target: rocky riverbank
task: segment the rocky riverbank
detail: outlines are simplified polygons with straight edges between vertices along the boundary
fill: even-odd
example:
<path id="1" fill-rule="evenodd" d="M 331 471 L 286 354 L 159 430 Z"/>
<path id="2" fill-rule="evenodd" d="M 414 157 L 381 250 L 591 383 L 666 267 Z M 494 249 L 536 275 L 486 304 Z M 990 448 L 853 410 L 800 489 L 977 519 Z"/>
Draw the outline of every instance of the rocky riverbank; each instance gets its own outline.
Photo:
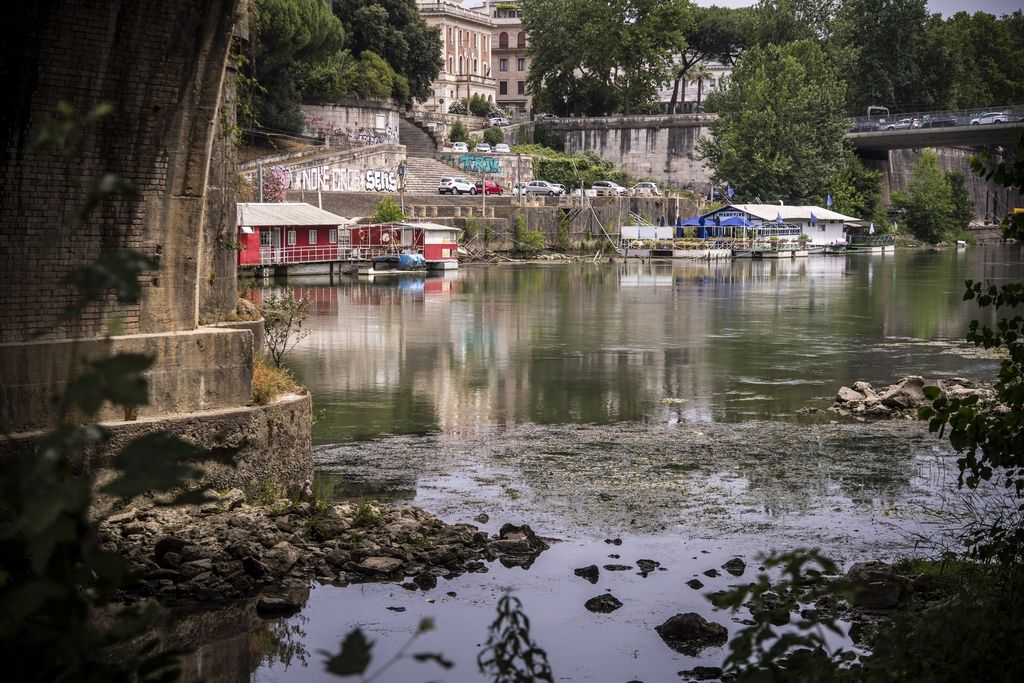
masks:
<path id="1" fill-rule="evenodd" d="M 963 378 L 956 378 L 937 380 L 927 380 L 919 376 L 908 376 L 885 388 L 876 390 L 869 383 L 862 381 L 855 382 L 852 387 L 841 386 L 829 410 L 843 416 L 857 416 L 879 419 L 916 419 L 918 409 L 933 402 L 925 394 L 926 388 L 932 387 L 938 390 L 940 396 L 951 399 L 956 398 L 962 399 L 977 396 L 981 404 L 991 403 L 995 398 L 994 390 L 988 385 Z"/>
<path id="2" fill-rule="evenodd" d="M 231 490 L 215 502 L 198 507 L 165 508 L 143 504 L 105 519 L 99 528 L 105 548 L 126 557 L 139 578 L 126 589 L 125 599 L 153 597 L 163 600 L 224 601 L 294 587 L 307 586 L 313 580 L 339 585 L 370 581 L 407 581 L 401 585 L 411 590 L 433 587 L 439 577 L 450 578 L 468 572 L 488 572 L 485 562 L 497 560 L 506 566 L 528 566 L 549 546 L 527 526 L 503 525 L 498 534 L 490 536 L 471 524 L 446 524 L 431 514 L 410 506 L 392 508 L 384 505 L 311 502 L 295 502 L 284 499 L 253 505 L 240 490 Z M 274 611 L 274 602 L 268 601 L 265 609 Z"/>

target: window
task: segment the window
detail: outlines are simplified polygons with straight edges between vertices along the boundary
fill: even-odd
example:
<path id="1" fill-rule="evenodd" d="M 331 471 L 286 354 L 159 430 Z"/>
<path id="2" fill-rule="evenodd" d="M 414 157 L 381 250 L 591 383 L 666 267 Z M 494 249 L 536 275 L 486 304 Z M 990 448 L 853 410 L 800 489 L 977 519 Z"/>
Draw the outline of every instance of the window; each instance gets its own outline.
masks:
<path id="1" fill-rule="evenodd" d="M 454 58 L 450 56 L 448 58 L 448 73 L 450 74 L 454 74 Z"/>
<path id="2" fill-rule="evenodd" d="M 310 229 L 308 233 L 308 244 L 313 245 L 317 243 L 317 235 L 318 231 L 315 229 Z"/>
<path id="3" fill-rule="evenodd" d="M 463 34 L 461 28 L 458 32 L 458 42 L 461 44 L 463 41 Z"/>
<path id="4" fill-rule="evenodd" d="M 272 231 L 268 229 L 269 230 L 260 230 L 260 247 L 268 247 L 272 246 L 273 236 Z"/>
<path id="5" fill-rule="evenodd" d="M 525 82 L 523 81 L 518 81 L 517 84 L 517 93 L 521 95 L 526 93 L 525 92 Z"/>
<path id="6" fill-rule="evenodd" d="M 499 61 L 499 71 L 504 72 L 508 71 L 508 59 L 502 57 Z"/>
<path id="7" fill-rule="evenodd" d="M 478 60 L 474 57 L 473 64 L 473 72 L 474 74 L 479 73 L 478 68 Z"/>
<path id="8" fill-rule="evenodd" d="M 296 246 L 296 230 L 287 230 L 287 246 Z"/>
<path id="9" fill-rule="evenodd" d="M 328 241 L 331 245 L 337 243 L 337 229 L 330 229 L 328 233 Z"/>
<path id="10" fill-rule="evenodd" d="M 523 32 L 519 32 L 517 38 L 517 48 L 526 48 L 526 34 Z"/>
<path id="11" fill-rule="evenodd" d="M 499 94 L 504 95 L 508 94 L 508 81 L 499 81 Z"/>
<path id="12" fill-rule="evenodd" d="M 509 38 L 507 32 L 503 32 L 499 34 L 499 49 L 507 49 L 509 46 Z"/>
<path id="13" fill-rule="evenodd" d="M 525 69 L 525 58 L 518 58 L 517 61 L 517 70 L 521 72 L 526 70 Z"/>

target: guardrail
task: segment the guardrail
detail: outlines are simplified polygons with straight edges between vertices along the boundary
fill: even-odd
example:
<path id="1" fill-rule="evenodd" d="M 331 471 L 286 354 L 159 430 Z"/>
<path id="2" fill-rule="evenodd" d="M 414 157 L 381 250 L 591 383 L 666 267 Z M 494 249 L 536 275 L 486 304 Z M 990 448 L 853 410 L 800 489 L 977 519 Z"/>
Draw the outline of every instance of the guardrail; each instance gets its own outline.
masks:
<path id="1" fill-rule="evenodd" d="M 377 256 L 399 254 L 401 249 L 412 248 L 408 245 L 397 245 L 393 247 L 373 246 L 356 246 L 338 243 L 334 244 L 311 246 L 261 247 L 259 265 L 297 264 L 306 263 L 318 263 L 340 261 L 368 261 Z"/>
<path id="2" fill-rule="evenodd" d="M 1024 104 L 955 110 L 941 110 L 910 112 L 890 112 L 888 116 L 859 116 L 851 118 L 850 132 L 869 132 L 883 130 L 897 130 L 921 128 L 964 126 L 982 118 L 984 114 L 998 113 L 1006 120 L 998 122 L 1016 123 L 1024 119 Z M 985 120 L 975 125 L 982 125 L 996 122 L 991 120 Z M 909 125 L 905 120 L 910 120 Z"/>

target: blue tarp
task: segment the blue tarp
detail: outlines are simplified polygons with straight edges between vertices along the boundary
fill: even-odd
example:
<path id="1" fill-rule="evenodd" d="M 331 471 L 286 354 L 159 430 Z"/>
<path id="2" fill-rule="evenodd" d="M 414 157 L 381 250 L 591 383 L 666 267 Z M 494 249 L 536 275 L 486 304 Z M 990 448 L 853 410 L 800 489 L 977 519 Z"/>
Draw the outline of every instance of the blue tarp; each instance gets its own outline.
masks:
<path id="1" fill-rule="evenodd" d="M 720 225 L 723 226 L 750 227 L 754 225 L 742 217 L 738 216 L 732 216 L 721 220 Z"/>

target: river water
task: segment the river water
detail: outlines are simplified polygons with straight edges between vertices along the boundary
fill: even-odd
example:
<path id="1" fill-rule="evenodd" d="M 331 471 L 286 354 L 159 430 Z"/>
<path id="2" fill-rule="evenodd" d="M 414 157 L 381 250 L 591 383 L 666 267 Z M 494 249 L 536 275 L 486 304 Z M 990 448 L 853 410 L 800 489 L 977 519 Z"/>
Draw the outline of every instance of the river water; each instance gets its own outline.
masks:
<path id="1" fill-rule="evenodd" d="M 530 264 L 468 266 L 442 277 L 359 280 L 301 279 L 286 283 L 313 302 L 309 336 L 288 356 L 288 365 L 314 396 L 318 494 L 338 498 L 374 498 L 419 505 L 450 522 L 471 522 L 492 533 L 504 522 L 526 523 L 556 543 L 528 570 L 500 566 L 445 582 L 430 591 L 408 591 L 396 585 L 314 586 L 300 615 L 250 628 L 248 668 L 236 677 L 258 681 L 323 681 L 322 650 L 336 650 L 340 636 L 358 625 L 375 641 L 375 663 L 382 663 L 404 643 L 421 616 L 431 616 L 439 626 L 412 649 L 442 652 L 457 664 L 453 671 L 403 660 L 376 681 L 480 681 L 474 660 L 502 591 L 509 589 L 524 602 L 536 641 L 549 652 L 557 681 L 679 681 L 676 671 L 721 663 L 723 648 L 687 658 L 665 647 L 653 628 L 678 612 L 697 611 L 735 631 L 739 626 L 730 614 L 713 611 L 703 594 L 735 583 L 727 574 L 711 579 L 701 573 L 739 555 L 756 572 L 758 554 L 777 548 L 815 545 L 845 563 L 929 551 L 947 541 L 948 519 L 942 512 L 958 497 L 948 446 L 913 421 L 871 425 L 801 408 L 827 408 L 839 387 L 863 379 L 881 387 L 909 373 L 933 377 L 991 377 L 997 360 L 959 341 L 978 309 L 962 302 L 963 280 L 984 278 L 996 283 L 1024 278 L 1018 246 L 873 255 L 818 256 L 792 261 Z M 657 560 L 664 569 L 645 577 L 634 571 L 605 572 L 594 586 L 573 575 L 572 568 L 613 563 L 633 566 L 641 558 Z M 582 603 L 608 590 L 625 604 L 611 615 L 590 614 Z M 701 592 L 684 585 L 696 575 L 707 585 Z"/>

